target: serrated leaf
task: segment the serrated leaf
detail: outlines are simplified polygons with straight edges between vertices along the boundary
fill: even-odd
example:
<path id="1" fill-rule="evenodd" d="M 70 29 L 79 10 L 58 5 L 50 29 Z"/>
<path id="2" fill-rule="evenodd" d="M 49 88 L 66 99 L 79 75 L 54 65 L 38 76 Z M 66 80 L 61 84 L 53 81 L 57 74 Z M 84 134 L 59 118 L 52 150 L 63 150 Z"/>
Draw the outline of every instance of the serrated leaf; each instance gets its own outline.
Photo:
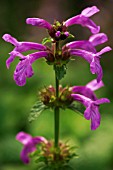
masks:
<path id="1" fill-rule="evenodd" d="M 66 73 L 66 70 L 67 68 L 65 64 L 64 64 L 61 66 L 54 65 L 54 69 L 56 73 L 57 79 L 60 80 L 63 78 Z"/>
<path id="2" fill-rule="evenodd" d="M 44 38 L 42 41 L 43 46 L 44 45 L 49 42 L 50 44 L 52 41 L 52 39 L 50 37 L 46 38 L 48 37 Z"/>
<path id="3" fill-rule="evenodd" d="M 37 101 L 32 108 L 30 112 L 30 114 L 28 118 L 29 122 L 31 122 L 37 119 L 44 110 L 48 108 L 40 101 Z"/>
<path id="4" fill-rule="evenodd" d="M 83 116 L 85 109 L 85 108 L 81 103 L 77 102 L 74 101 L 69 107 L 68 105 L 68 109 L 69 109 Z"/>

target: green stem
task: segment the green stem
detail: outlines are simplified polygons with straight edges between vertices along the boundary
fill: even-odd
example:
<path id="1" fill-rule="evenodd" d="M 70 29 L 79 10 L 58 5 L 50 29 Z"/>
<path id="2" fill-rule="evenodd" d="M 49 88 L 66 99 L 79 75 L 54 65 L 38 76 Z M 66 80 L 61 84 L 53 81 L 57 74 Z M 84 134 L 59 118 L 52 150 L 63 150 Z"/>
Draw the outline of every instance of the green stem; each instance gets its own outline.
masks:
<path id="1" fill-rule="evenodd" d="M 54 141 L 55 148 L 58 148 L 59 138 L 59 115 L 60 117 L 59 113 L 60 115 L 60 110 L 58 106 L 56 106 L 54 110 L 54 126 L 55 130 L 54 128 L 55 132 L 55 143 Z M 58 99 L 59 95 L 59 79 L 58 81 L 56 70 L 55 72 L 55 76 L 56 90 L 56 101 Z M 59 42 L 56 42 L 56 47 L 55 54 L 57 54 L 59 49 Z"/>
<path id="2" fill-rule="evenodd" d="M 56 106 L 54 112 L 55 123 L 54 121 L 55 125 L 55 147 L 58 148 L 59 138 L 59 110 L 60 112 L 59 107 Z M 59 81 L 56 76 L 56 98 L 58 98 L 59 94 Z"/>

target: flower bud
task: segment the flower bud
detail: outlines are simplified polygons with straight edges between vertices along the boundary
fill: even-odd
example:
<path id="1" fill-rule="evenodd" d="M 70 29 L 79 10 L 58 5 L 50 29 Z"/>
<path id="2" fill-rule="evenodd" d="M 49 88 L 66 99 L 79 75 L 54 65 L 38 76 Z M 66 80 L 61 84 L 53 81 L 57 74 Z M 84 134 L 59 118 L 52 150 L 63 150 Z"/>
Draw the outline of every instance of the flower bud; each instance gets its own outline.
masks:
<path id="1" fill-rule="evenodd" d="M 54 54 L 53 56 L 52 52 L 49 52 L 47 57 L 46 58 L 47 61 L 51 63 L 55 61 Z"/>
<path id="2" fill-rule="evenodd" d="M 65 50 L 63 50 L 62 56 L 62 60 L 68 60 L 70 58 L 70 54 L 68 50 L 63 51 Z M 65 46 L 64 49 L 66 48 Z"/>
<path id="3" fill-rule="evenodd" d="M 61 24 L 57 21 L 56 21 L 52 28 L 49 30 L 48 31 L 50 36 L 56 41 L 65 40 L 69 35 L 69 33 L 67 31 L 67 27 L 65 25 Z"/>
<path id="4" fill-rule="evenodd" d="M 61 108 L 65 108 L 69 106 L 73 101 L 73 97 L 71 96 L 72 92 L 73 91 L 69 89 L 71 88 L 67 87 L 63 88 L 60 84 L 59 89 L 59 96 L 60 97 L 56 98 L 56 92 L 55 88 L 51 85 L 50 86 L 45 88 L 41 90 L 39 94 L 40 96 L 41 101 L 47 106 L 49 106 L 51 108 L 55 108 L 56 106 Z"/>

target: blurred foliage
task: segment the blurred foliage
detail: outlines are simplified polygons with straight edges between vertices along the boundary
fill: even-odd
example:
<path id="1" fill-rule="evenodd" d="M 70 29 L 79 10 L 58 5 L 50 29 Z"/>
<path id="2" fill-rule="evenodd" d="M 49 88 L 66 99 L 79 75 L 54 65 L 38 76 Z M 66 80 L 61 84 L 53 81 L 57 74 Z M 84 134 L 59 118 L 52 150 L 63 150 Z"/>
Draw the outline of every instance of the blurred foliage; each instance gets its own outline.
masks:
<path id="1" fill-rule="evenodd" d="M 12 46 L 1 39 L 0 42 L 0 56 L 1 60 L 0 65 L 0 137 L 0 170 L 27 170 L 36 169 L 35 164 L 31 162 L 29 166 L 24 166 L 20 159 L 19 154 L 23 146 L 15 140 L 16 134 L 20 131 L 25 131 L 32 134 L 33 136 L 42 135 L 49 139 L 53 138 L 54 133 L 53 129 L 54 125 L 54 119 L 52 111 L 44 111 L 42 115 L 37 120 L 32 123 L 28 123 L 28 116 L 31 108 L 37 99 L 37 94 L 40 89 L 51 84 L 54 85 L 54 75 L 52 67 L 46 64 L 43 59 L 35 62 L 33 66 L 35 74 L 33 77 L 27 80 L 27 84 L 23 87 L 18 87 L 13 80 L 13 72 L 18 59 L 16 59 L 11 65 L 10 71 L 6 69 L 5 62 L 8 57 L 8 53 L 12 50 Z M 90 131 L 90 122 L 86 120 L 81 116 L 69 110 L 61 112 L 60 129 L 60 136 L 62 140 L 69 140 L 69 143 L 78 146 L 79 159 L 74 159 L 71 163 L 75 168 L 75 170 L 113 170 L 113 113 L 112 115 L 113 108 L 112 102 L 113 98 L 113 67 L 112 65 L 113 61 L 112 52 L 109 54 L 105 54 L 101 61 L 104 72 L 104 76 L 103 80 L 106 86 L 96 92 L 98 97 L 107 97 L 111 100 L 111 104 L 106 104 L 100 107 L 100 111 L 102 116 L 101 126 L 95 131 Z M 55 13 L 51 13 L 53 6 L 54 12 L 58 9 L 58 19 L 64 20 L 68 15 L 72 16 L 78 13 L 85 7 L 89 5 L 97 5 L 101 9 L 100 13 L 103 13 L 107 19 L 102 18 L 102 20 L 95 18 L 96 22 L 101 25 L 103 31 L 107 33 L 110 39 L 110 45 L 113 45 L 112 39 L 113 35 L 110 31 L 113 26 L 113 21 L 108 18 L 110 15 L 110 10 L 113 6 L 113 2 L 111 0 L 105 1 L 98 0 L 94 1 L 64 0 L 55 2 L 51 0 L 42 0 L 37 1 L 33 0 L 18 1 L 12 0 L 0 0 L 0 7 L 1 24 L 0 33 L 1 37 L 5 33 L 9 33 L 11 34 L 20 40 L 30 41 L 30 39 L 37 42 L 41 42 L 44 37 L 43 30 L 39 31 L 39 29 L 25 24 L 25 19 L 28 17 L 41 17 L 41 13 L 43 14 L 42 19 L 44 16 L 46 20 L 49 16 L 53 19 Z M 70 86 L 75 85 L 84 85 L 96 77 L 90 73 L 88 64 L 82 58 L 76 58 L 75 61 L 71 61 L 68 65 L 67 74 L 61 82 L 64 85 L 69 84 Z M 70 29 L 74 35 L 76 32 L 76 38 L 80 37 L 81 39 L 87 38 L 90 32 L 84 32 L 84 28 L 74 27 L 70 28 Z M 48 8 L 49 4 L 51 8 Z M 111 11 L 111 17 L 112 15 L 112 9 Z M 101 17 L 98 13 L 97 15 Z"/>

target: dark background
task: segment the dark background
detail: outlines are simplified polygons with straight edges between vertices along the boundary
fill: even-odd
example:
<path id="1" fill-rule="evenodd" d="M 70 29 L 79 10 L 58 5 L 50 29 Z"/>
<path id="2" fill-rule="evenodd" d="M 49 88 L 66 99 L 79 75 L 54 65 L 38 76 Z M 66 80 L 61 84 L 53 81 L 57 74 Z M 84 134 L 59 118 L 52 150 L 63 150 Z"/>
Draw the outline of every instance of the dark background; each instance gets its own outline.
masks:
<path id="1" fill-rule="evenodd" d="M 1 37 L 0 42 L 0 118 L 0 170 L 26 170 L 36 169 L 35 164 L 31 162 L 29 166 L 24 166 L 19 157 L 19 154 L 22 148 L 21 144 L 15 140 L 16 134 L 20 131 L 24 131 L 30 133 L 34 136 L 42 135 L 49 139 L 53 138 L 54 133 L 53 130 L 53 113 L 49 111 L 44 112 L 36 121 L 30 124 L 28 121 L 28 117 L 30 109 L 37 99 L 37 92 L 45 85 L 54 85 L 54 74 L 51 67 L 49 66 L 41 59 L 33 64 L 35 74 L 32 78 L 27 80 L 27 84 L 23 87 L 18 87 L 13 80 L 13 72 L 18 61 L 17 58 L 11 65 L 10 70 L 6 70 L 5 62 L 9 55 L 8 54 L 13 48 L 11 44 L 4 42 Z M 100 12 L 92 17 L 96 24 L 101 26 L 101 32 L 108 34 L 109 41 L 104 45 L 99 46 L 98 49 L 99 50 L 106 45 L 113 47 L 113 1 L 109 0 L 105 1 L 101 0 L 89 0 L 85 1 L 75 0 L 56 0 L 58 1 L 50 0 L 18 0 L 20 1 L 12 0 L 0 0 L 0 38 L 3 34 L 8 33 L 15 37 L 20 41 L 32 41 L 41 43 L 42 39 L 48 34 L 44 29 L 34 27 L 25 23 L 26 18 L 31 17 L 36 17 L 43 18 L 53 24 L 54 19 L 61 21 L 78 14 L 85 8 L 88 6 L 96 5 L 100 10 Z M 104 75 L 103 80 L 106 86 L 96 92 L 96 93 L 99 98 L 106 97 L 111 100 L 111 104 L 106 104 L 100 107 L 101 116 L 102 118 L 100 127 L 95 131 L 90 131 L 90 121 L 87 121 L 79 115 L 67 110 L 66 112 L 62 111 L 60 124 L 61 124 L 60 138 L 64 140 L 69 139 L 70 143 L 78 146 L 80 148 L 76 151 L 79 155 L 79 159 L 74 159 L 72 163 L 76 170 L 113 170 L 113 108 L 112 104 L 113 96 L 113 52 L 108 53 L 104 54 L 101 60 L 101 64 L 103 68 Z M 68 69 L 67 74 L 61 83 L 64 85 L 69 84 L 70 86 L 75 85 L 85 85 L 97 76 L 91 74 L 89 68 L 89 64 L 81 58 L 77 58 L 74 63 L 73 61 L 68 64 Z M 87 28 L 84 28 L 78 25 L 70 27 L 70 31 L 74 34 L 76 39 L 87 39 L 91 34 Z"/>

